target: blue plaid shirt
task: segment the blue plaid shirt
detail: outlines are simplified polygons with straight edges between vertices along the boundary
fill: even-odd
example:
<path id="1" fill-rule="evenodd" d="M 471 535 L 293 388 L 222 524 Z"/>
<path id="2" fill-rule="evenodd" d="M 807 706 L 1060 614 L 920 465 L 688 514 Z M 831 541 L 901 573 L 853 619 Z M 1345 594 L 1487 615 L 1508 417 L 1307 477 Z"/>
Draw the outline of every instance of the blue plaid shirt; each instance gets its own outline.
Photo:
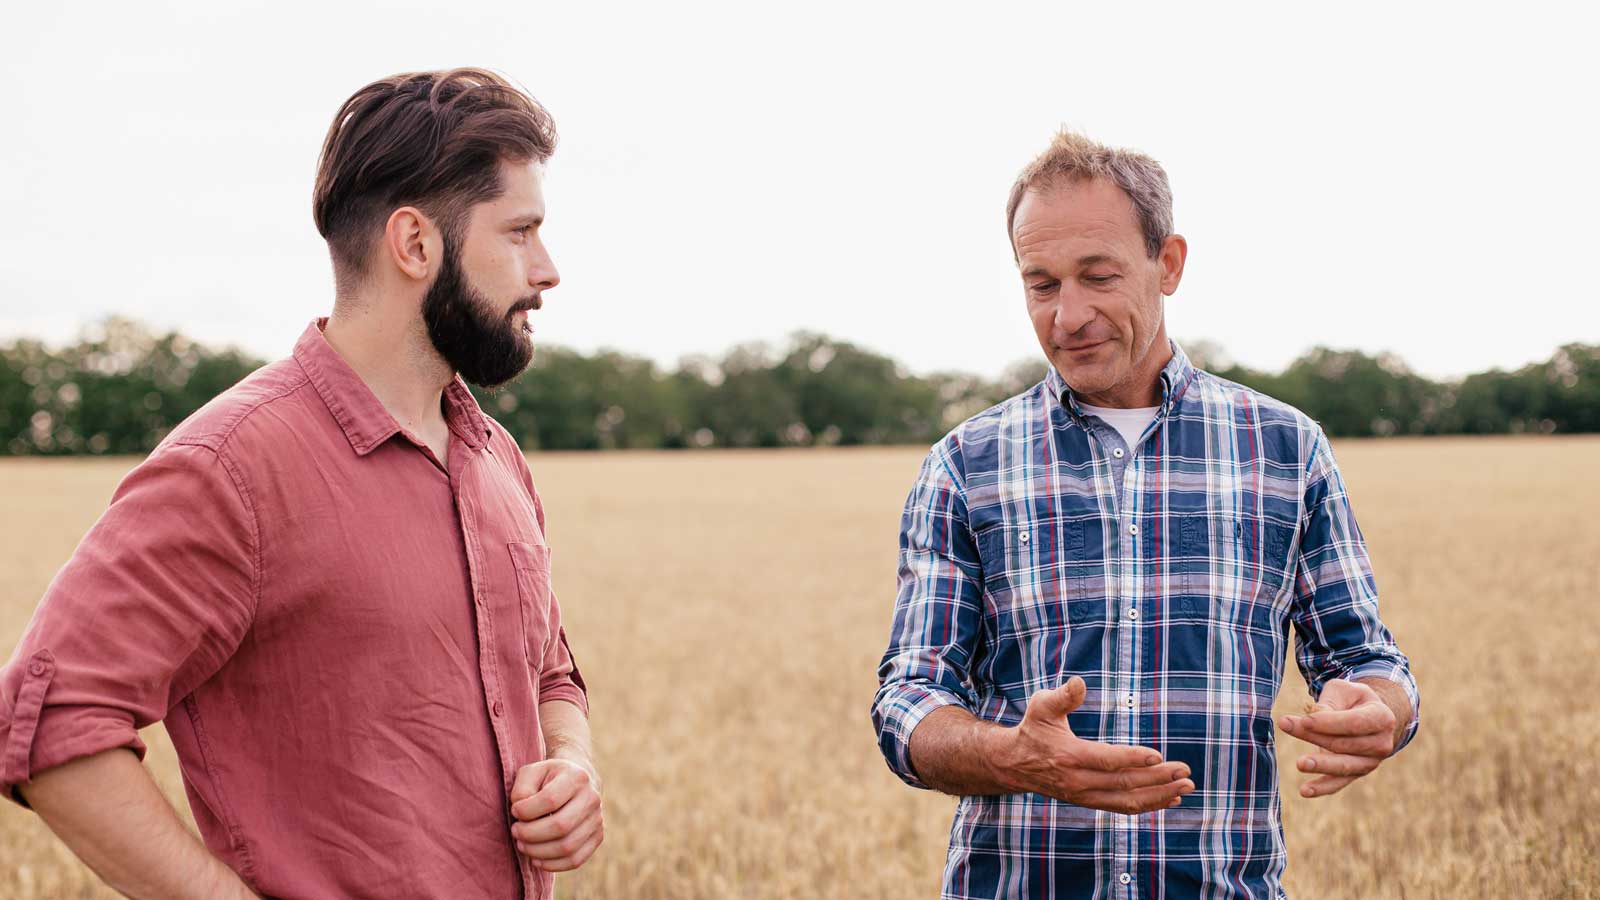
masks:
<path id="1" fill-rule="evenodd" d="M 1087 700 L 1068 720 L 1077 736 L 1115 744 L 1150 746 L 1190 767 L 1197 789 L 1173 809 L 1132 816 L 1084 808 L 1036 794 L 962 797 L 956 809 L 944 878 L 943 898 L 1080 897 L 1088 898 L 1279 897 L 1285 861 L 1271 705 L 1280 687 L 1291 625 L 1297 637 L 1296 659 L 1315 696 L 1330 678 L 1388 678 L 1405 687 L 1414 715 L 1401 746 L 1415 734 L 1418 693 L 1408 665 L 1378 616 L 1376 588 L 1365 547 L 1326 437 L 1316 422 L 1290 406 L 1197 369 L 1175 344 L 1162 376 L 1160 412 L 1133 449 L 1100 418 L 1086 417 L 1057 371 L 1028 391 L 971 418 L 933 447 L 906 502 L 900 539 L 898 599 L 872 714 L 883 754 L 901 779 L 923 788 L 909 758 L 909 736 L 928 712 L 954 703 L 1003 726 L 1020 723 L 1029 697 L 1078 675 L 1087 681 Z"/>

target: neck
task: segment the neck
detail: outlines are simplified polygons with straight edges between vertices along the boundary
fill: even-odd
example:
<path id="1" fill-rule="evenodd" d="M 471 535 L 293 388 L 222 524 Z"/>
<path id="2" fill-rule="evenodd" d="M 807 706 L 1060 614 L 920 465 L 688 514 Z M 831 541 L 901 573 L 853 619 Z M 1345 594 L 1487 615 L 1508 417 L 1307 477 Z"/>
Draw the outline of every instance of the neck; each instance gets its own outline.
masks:
<path id="1" fill-rule="evenodd" d="M 1162 401 L 1161 373 L 1174 356 L 1166 336 L 1163 324 L 1146 355 L 1134 368 L 1125 380 L 1102 393 L 1077 395 L 1080 402 L 1103 408 L 1145 408 L 1159 406 Z"/>
<path id="2" fill-rule="evenodd" d="M 378 301 L 374 299 L 363 304 L 338 304 L 324 327 L 324 337 L 361 378 L 385 408 L 403 426 L 415 431 L 443 424 L 441 394 L 454 378 L 454 372 L 433 347 L 420 318 L 405 320 L 377 314 Z"/>

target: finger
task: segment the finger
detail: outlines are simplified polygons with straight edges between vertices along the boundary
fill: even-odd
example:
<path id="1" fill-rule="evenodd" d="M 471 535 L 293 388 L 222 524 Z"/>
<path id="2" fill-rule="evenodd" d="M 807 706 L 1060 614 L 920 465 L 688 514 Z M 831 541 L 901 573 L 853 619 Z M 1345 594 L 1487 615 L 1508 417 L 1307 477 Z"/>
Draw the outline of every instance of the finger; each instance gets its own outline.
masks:
<path id="1" fill-rule="evenodd" d="M 1335 753 L 1363 756 L 1387 757 L 1392 749 L 1393 738 L 1391 734 L 1377 734 L 1355 737 L 1333 736 L 1308 732 L 1303 739 L 1325 750 Z"/>
<path id="2" fill-rule="evenodd" d="M 1290 730 L 1291 734 L 1296 737 L 1320 748 L 1333 751 L 1333 747 L 1329 746 L 1330 742 L 1337 740 L 1369 740 L 1372 736 L 1367 736 L 1359 738 L 1344 738 L 1320 734 L 1310 730 L 1303 725 L 1298 725 L 1294 730 Z"/>
<path id="3" fill-rule="evenodd" d="M 1370 757 L 1329 753 L 1303 755 L 1297 762 L 1297 767 L 1301 772 L 1340 776 L 1359 776 L 1368 774 L 1377 768 L 1381 760 Z"/>
<path id="4" fill-rule="evenodd" d="M 1077 777 L 1082 790 L 1128 791 L 1151 786 L 1164 785 L 1190 776 L 1190 768 L 1180 761 L 1157 766 L 1129 768 L 1114 772 L 1080 771 Z"/>
<path id="5" fill-rule="evenodd" d="M 1169 808 L 1178 804 L 1182 797 L 1192 792 L 1196 787 L 1188 778 L 1167 784 L 1130 791 L 1091 791 L 1079 793 L 1069 800 L 1077 805 L 1126 814 L 1135 814 Z"/>
<path id="6" fill-rule="evenodd" d="M 571 855 L 548 860 L 533 860 L 533 864 L 538 868 L 553 872 L 570 871 L 579 867 L 592 857 L 603 841 L 603 835 L 597 834 Z"/>
<path id="7" fill-rule="evenodd" d="M 587 784 L 587 780 L 578 775 L 576 770 L 562 770 L 544 783 L 535 794 L 512 805 L 512 812 L 515 817 L 524 821 L 536 819 L 549 814 L 562 807 L 578 793 L 579 789 Z"/>
<path id="8" fill-rule="evenodd" d="M 1159 765 L 1163 760 L 1161 754 L 1152 748 L 1114 745 L 1094 741 L 1076 740 L 1070 753 L 1073 761 L 1083 768 L 1097 769 L 1106 772 L 1116 772 L 1123 769 L 1140 768 Z"/>
<path id="9" fill-rule="evenodd" d="M 1286 716 L 1279 723 L 1288 732 L 1304 738 L 1303 732 L 1332 736 L 1362 736 L 1381 733 L 1385 730 L 1393 728 L 1393 714 L 1381 702 L 1364 704 L 1350 710 L 1331 710 L 1319 712 L 1308 716 Z"/>
<path id="10" fill-rule="evenodd" d="M 1327 796 L 1337 792 L 1357 780 L 1358 776 L 1336 776 L 1326 775 L 1308 782 L 1300 787 L 1300 793 L 1302 797 L 1313 798 Z"/>
<path id="11" fill-rule="evenodd" d="M 1063 718 L 1081 705 L 1086 695 L 1086 684 L 1081 677 L 1071 676 L 1066 683 L 1056 688 L 1037 692 L 1030 697 L 1025 715 L 1031 714 L 1051 718 Z"/>
<path id="12" fill-rule="evenodd" d="M 585 821 L 578 829 L 555 840 L 536 842 L 517 842 L 518 850 L 530 859 L 541 860 L 553 860 L 571 856 L 593 839 L 604 827 L 598 818 Z"/>
<path id="13" fill-rule="evenodd" d="M 556 812 L 532 820 L 516 822 L 512 827 L 513 834 L 518 840 L 531 844 L 557 840 L 575 831 L 588 819 L 598 816 L 600 809 L 599 797 L 591 792 L 581 792 Z"/>
<path id="14" fill-rule="evenodd" d="M 509 795 L 512 803 L 531 797 L 536 793 L 548 775 L 548 765 L 544 762 L 527 764 L 518 769 Z"/>

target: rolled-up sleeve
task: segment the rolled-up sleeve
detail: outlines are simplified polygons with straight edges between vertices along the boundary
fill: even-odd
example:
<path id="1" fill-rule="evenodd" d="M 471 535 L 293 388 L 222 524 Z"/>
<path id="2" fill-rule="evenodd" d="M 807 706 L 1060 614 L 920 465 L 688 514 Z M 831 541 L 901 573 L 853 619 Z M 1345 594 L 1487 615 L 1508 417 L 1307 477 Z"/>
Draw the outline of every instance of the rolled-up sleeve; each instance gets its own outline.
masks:
<path id="1" fill-rule="evenodd" d="M 1412 719 L 1396 751 L 1412 741 L 1420 723 L 1420 695 L 1407 659 L 1379 617 L 1377 589 L 1365 543 L 1352 511 L 1347 492 L 1326 436 L 1319 427 L 1315 432 L 1313 453 L 1307 470 L 1303 520 L 1295 587 L 1296 597 L 1292 620 L 1298 636 L 1296 658 L 1313 697 L 1318 697 L 1329 679 L 1384 678 L 1401 686 L 1411 702 Z"/>
<path id="2" fill-rule="evenodd" d="M 959 705 L 971 710 L 976 706 L 968 671 L 980 638 L 982 603 L 980 559 L 970 531 L 964 489 L 957 477 L 953 441 L 947 439 L 930 452 L 908 497 L 903 513 L 899 542 L 898 590 L 889 644 L 878 671 L 880 685 L 872 706 L 872 717 L 881 750 L 890 768 L 905 782 L 919 788 L 929 787 L 915 773 L 910 756 L 911 734 L 928 714 L 942 706 Z"/>
<path id="3" fill-rule="evenodd" d="M 552 590 L 550 608 L 551 636 L 548 640 L 539 676 L 539 701 L 564 700 L 578 707 L 587 715 L 589 710 L 586 687 L 581 674 L 576 665 L 564 628 L 560 623 L 559 605 Z"/>
<path id="4" fill-rule="evenodd" d="M 254 617 L 258 586 L 258 532 L 242 476 L 232 463 L 207 446 L 175 444 L 163 446 L 124 478 L 106 511 L 48 587 L 8 665 L 0 673 L 0 791 L 23 803 L 19 788 L 41 771 L 106 750 L 124 746 L 142 757 L 145 749 L 136 732 L 158 720 L 232 656 Z"/>

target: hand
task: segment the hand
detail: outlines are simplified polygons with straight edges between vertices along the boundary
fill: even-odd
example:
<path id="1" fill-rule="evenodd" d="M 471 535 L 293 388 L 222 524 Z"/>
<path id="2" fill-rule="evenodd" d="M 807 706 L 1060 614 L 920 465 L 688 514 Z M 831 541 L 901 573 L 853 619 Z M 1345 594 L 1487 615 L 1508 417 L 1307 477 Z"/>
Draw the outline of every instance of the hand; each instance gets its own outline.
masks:
<path id="1" fill-rule="evenodd" d="M 1084 679 L 1073 675 L 1065 685 L 1031 695 L 1022 721 L 1015 729 L 1005 729 L 1006 746 L 999 762 L 1018 789 L 1033 791 L 1080 806 L 1127 814 L 1134 814 L 1178 806 L 1182 797 L 1196 789 L 1185 763 L 1163 763 L 1161 755 L 1152 748 L 1114 745 L 1078 738 L 1069 728 L 1066 715 L 1080 706 L 1087 695 Z"/>
<path id="2" fill-rule="evenodd" d="M 1333 678 L 1325 684 L 1318 703 L 1308 706 L 1308 715 L 1282 717 L 1279 725 L 1288 733 L 1318 746 L 1327 752 L 1306 754 L 1298 759 L 1297 766 L 1301 772 L 1318 773 L 1322 776 L 1301 786 L 1300 795 L 1310 798 L 1332 795 L 1373 770 L 1394 751 L 1397 722 L 1395 714 L 1374 689 L 1367 685 Z"/>
<path id="3" fill-rule="evenodd" d="M 575 870 L 590 858 L 602 842 L 604 829 L 599 780 L 592 770 L 566 759 L 550 759 L 527 765 L 518 770 L 510 795 L 512 813 L 518 821 L 512 827 L 518 850 L 536 867 L 553 872 Z"/>

